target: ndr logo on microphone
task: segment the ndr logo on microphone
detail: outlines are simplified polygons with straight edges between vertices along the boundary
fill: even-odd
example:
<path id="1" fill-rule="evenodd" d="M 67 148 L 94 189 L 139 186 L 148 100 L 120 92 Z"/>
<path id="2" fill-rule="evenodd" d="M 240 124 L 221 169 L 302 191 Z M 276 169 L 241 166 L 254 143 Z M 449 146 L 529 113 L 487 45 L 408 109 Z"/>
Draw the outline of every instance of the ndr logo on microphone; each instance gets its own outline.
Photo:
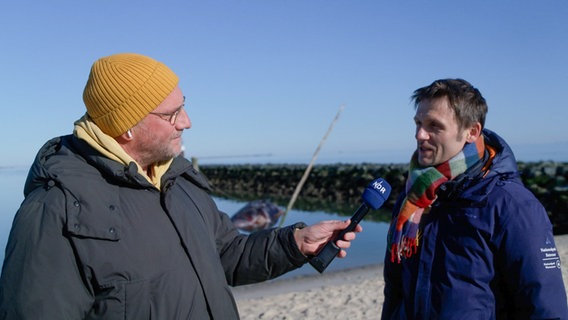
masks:
<path id="1" fill-rule="evenodd" d="M 382 184 L 384 180 L 381 179 L 380 181 L 375 181 L 372 183 L 372 187 L 376 190 L 383 194 L 387 191 L 386 186 L 385 188 Z"/>

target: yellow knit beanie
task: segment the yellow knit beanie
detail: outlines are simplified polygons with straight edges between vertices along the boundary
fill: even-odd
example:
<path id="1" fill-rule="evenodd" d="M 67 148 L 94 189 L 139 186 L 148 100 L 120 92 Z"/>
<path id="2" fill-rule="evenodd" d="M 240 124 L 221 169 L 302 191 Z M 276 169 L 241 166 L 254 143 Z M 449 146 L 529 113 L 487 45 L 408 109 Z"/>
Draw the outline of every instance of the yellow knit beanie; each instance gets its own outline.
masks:
<path id="1" fill-rule="evenodd" d="M 124 53 L 101 58 L 94 63 L 91 69 L 89 77 L 83 93 L 83 98 L 88 114 L 103 132 L 112 137 L 116 137 L 122 134 L 135 125 L 151 112 L 174 90 L 178 83 L 178 77 L 164 64 L 149 57 L 131 53 Z"/>

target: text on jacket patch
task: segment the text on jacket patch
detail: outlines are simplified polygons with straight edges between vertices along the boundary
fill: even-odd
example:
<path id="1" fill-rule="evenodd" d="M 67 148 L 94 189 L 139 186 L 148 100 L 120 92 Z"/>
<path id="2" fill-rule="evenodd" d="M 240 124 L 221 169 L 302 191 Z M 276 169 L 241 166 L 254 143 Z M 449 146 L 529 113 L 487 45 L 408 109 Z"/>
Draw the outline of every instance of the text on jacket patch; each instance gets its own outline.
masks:
<path id="1" fill-rule="evenodd" d="M 560 268 L 561 264 L 560 259 L 557 253 L 557 249 L 554 247 L 550 247 L 546 248 L 540 248 L 540 250 L 543 255 L 543 266 L 547 269 Z"/>

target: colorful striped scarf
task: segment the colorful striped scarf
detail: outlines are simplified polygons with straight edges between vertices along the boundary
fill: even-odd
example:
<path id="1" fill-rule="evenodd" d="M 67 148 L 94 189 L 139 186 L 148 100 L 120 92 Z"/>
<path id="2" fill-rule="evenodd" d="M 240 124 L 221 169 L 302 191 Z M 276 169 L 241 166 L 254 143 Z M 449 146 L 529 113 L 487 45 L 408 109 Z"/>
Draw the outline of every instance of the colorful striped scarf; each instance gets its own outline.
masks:
<path id="1" fill-rule="evenodd" d="M 409 172 L 406 184 L 406 197 L 403 201 L 398 215 L 392 223 L 390 229 L 389 236 L 391 255 L 391 261 L 400 263 L 402 258 L 407 258 L 417 252 L 420 237 L 419 226 L 420 220 L 425 209 L 431 205 L 436 198 L 436 190 L 442 184 L 465 172 L 469 168 L 479 161 L 483 157 L 485 150 L 485 146 L 483 136 L 480 136 L 475 143 L 466 144 L 460 153 L 440 165 L 422 168 L 419 167 L 417 159 L 418 156 L 417 151 L 413 154 L 410 164 Z"/>

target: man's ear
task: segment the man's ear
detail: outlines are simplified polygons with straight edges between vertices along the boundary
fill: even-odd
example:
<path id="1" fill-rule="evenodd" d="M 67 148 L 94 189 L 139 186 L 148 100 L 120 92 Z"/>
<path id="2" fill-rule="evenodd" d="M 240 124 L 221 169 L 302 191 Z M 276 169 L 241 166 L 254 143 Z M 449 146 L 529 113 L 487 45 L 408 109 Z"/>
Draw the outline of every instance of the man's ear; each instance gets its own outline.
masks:
<path id="1" fill-rule="evenodd" d="M 481 124 L 478 122 L 476 122 L 468 131 L 467 133 L 466 140 L 469 143 L 471 143 L 477 140 L 481 134 L 482 130 Z"/>
<path id="2" fill-rule="evenodd" d="M 133 140 L 133 135 L 130 129 L 124 133 L 114 139 L 116 140 L 120 143 L 127 143 Z"/>

